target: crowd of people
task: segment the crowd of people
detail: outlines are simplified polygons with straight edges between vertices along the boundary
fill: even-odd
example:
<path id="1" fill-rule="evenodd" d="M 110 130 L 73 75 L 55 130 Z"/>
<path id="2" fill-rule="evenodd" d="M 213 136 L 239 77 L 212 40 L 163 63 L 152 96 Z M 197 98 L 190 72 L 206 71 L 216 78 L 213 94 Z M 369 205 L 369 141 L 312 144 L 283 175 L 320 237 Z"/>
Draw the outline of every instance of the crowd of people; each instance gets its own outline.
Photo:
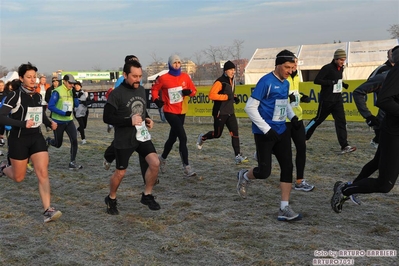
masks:
<path id="1" fill-rule="evenodd" d="M 278 221 L 297 221 L 302 219 L 301 213 L 294 211 L 290 204 L 290 194 L 292 189 L 309 192 L 316 187 L 305 180 L 306 145 L 317 128 L 331 113 L 334 119 L 337 137 L 343 154 L 356 151 L 356 147 L 348 145 L 345 114 L 343 106 L 342 89 L 348 89 L 348 85 L 343 81 L 342 76 L 347 55 L 344 50 L 337 49 L 330 64 L 323 66 L 313 82 L 322 86 L 317 114 L 305 127 L 303 121 L 301 103 L 309 103 L 309 97 L 300 91 L 297 67 L 298 57 L 290 51 L 284 50 L 276 55 L 274 71 L 266 74 L 259 80 L 245 105 L 245 111 L 252 123 L 252 132 L 254 136 L 256 167 L 240 170 L 237 174 L 237 194 L 245 200 L 253 179 L 268 179 L 272 170 L 272 156 L 276 157 L 280 167 L 280 204 L 277 217 Z M 197 90 L 189 75 L 181 71 L 181 61 L 179 55 L 170 55 L 168 62 L 169 72 L 157 78 L 151 89 L 152 100 L 163 112 L 164 118 L 170 126 L 169 134 L 163 146 L 163 151 L 158 154 L 153 143 L 150 131 L 154 124 L 146 109 L 148 100 L 142 82 L 142 66 L 136 56 L 130 55 L 125 58 L 122 76 L 113 90 L 109 92 L 103 112 L 103 121 L 114 129 L 114 137 L 104 154 L 104 168 L 108 171 L 115 160 L 115 168 L 109 180 L 109 193 L 105 198 L 106 212 L 111 215 L 118 215 L 117 191 L 126 173 L 133 152 L 138 152 L 144 186 L 140 202 L 153 211 L 162 209 L 152 193 L 155 185 L 159 182 L 158 175 L 167 171 L 167 158 L 177 140 L 183 174 L 187 177 L 195 176 L 197 172 L 189 161 L 188 140 L 184 126 L 189 98 L 196 95 Z M 82 146 L 87 143 L 85 131 L 87 124 L 89 99 L 81 84 L 70 74 L 65 75 L 60 82 L 57 78 L 52 78 L 52 85 L 46 84 L 46 78 L 42 76 L 37 83 L 37 68 L 30 63 L 20 65 L 18 71 L 19 79 L 6 84 L 0 81 L 0 146 L 4 146 L 7 137 L 7 159 L 0 163 L 0 174 L 8 177 L 15 182 L 22 182 L 31 160 L 39 183 L 39 192 L 43 207 L 44 223 L 56 220 L 63 214 L 50 204 L 50 184 L 48 172 L 49 159 L 48 148 L 52 146 L 59 148 L 62 144 L 65 131 L 71 144 L 68 168 L 73 171 L 84 168 L 76 162 L 79 132 Z M 362 204 L 355 195 L 367 193 L 388 193 L 393 187 L 399 175 L 399 87 L 399 45 L 388 51 L 388 61 L 380 68 L 373 72 L 369 79 L 357 89 L 356 103 L 368 126 L 379 126 L 372 143 L 378 144 L 374 158 L 365 165 L 355 180 L 346 182 L 339 181 L 334 184 L 330 207 L 339 214 L 345 202 L 350 199 L 357 204 Z M 248 158 L 240 151 L 239 129 L 233 106 L 240 102 L 235 93 L 235 64 L 228 60 L 224 65 L 222 74 L 212 85 L 208 96 L 213 102 L 212 114 L 214 121 L 213 130 L 199 134 L 196 143 L 198 149 L 202 149 L 205 142 L 221 137 L 225 124 L 229 131 L 234 154 L 234 163 L 238 165 L 248 162 Z M 383 115 L 375 116 L 366 109 L 365 93 L 378 92 L 377 105 Z M 293 156 L 291 141 L 295 144 L 296 179 L 293 185 Z M 54 138 L 44 138 L 41 129 L 41 124 L 45 125 L 48 131 L 53 131 Z M 378 178 L 369 178 L 377 169 L 379 173 Z M 79 124 L 77 129 L 74 123 L 74 116 Z"/>

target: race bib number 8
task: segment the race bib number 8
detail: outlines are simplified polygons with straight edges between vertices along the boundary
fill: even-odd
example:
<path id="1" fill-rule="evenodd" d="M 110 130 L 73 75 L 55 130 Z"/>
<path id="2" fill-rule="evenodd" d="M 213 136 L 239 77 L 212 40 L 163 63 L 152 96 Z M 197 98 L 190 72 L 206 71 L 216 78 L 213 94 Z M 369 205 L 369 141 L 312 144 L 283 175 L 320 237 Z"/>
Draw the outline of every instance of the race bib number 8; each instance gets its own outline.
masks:
<path id="1" fill-rule="evenodd" d="M 145 142 L 146 141 L 151 140 L 151 136 L 145 124 L 145 120 L 144 122 L 143 120 L 140 126 L 135 126 L 137 131 L 136 135 L 136 139 L 141 142 Z"/>
<path id="2" fill-rule="evenodd" d="M 179 87 L 171 88 L 168 89 L 168 93 L 170 102 L 171 104 L 175 104 L 183 101 L 182 88 L 180 85 Z"/>
<path id="3" fill-rule="evenodd" d="M 25 121 L 28 120 L 33 120 L 34 124 L 32 127 L 32 128 L 36 128 L 40 126 L 42 123 L 42 117 L 43 107 L 28 107 Z"/>
<path id="4" fill-rule="evenodd" d="M 288 99 L 283 99 L 285 100 L 279 99 L 278 98 L 275 102 L 275 106 L 272 120 L 277 122 L 284 121 L 286 120 L 287 114 L 287 107 Z"/>

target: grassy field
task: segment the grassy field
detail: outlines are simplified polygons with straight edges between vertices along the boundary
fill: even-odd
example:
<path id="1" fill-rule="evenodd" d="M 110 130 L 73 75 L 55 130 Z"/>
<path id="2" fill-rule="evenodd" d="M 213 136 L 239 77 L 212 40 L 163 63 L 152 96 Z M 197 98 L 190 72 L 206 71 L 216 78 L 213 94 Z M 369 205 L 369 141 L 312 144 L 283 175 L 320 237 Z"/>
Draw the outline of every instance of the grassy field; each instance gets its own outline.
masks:
<path id="1" fill-rule="evenodd" d="M 132 156 L 127 174 L 118 191 L 119 216 L 107 215 L 104 198 L 108 193 L 108 182 L 112 171 L 106 171 L 102 168 L 103 152 L 112 139 L 101 119 L 91 118 L 87 130 L 87 144 L 79 146 L 77 161 L 85 167 L 76 173 L 68 170 L 70 144 L 67 138 L 61 149 L 49 148 L 50 162 L 49 170 L 52 188 L 52 204 L 63 212 L 61 220 L 43 225 L 36 176 L 29 173 L 21 184 L 1 176 L 0 194 L 4 206 L 0 208 L 0 265 L 312 265 L 319 258 L 332 258 L 324 253 L 346 250 L 366 251 L 371 250 L 399 250 L 399 190 L 397 185 L 389 194 L 361 195 L 363 205 L 357 206 L 350 202 L 345 203 L 342 214 L 333 213 L 330 206 L 333 184 L 339 180 L 348 181 L 354 179 L 365 163 L 373 157 L 375 150 L 369 144 L 372 134 L 364 123 L 349 123 L 348 130 L 350 143 L 359 149 L 352 154 L 338 155 L 339 147 L 332 122 L 322 123 L 308 143 L 307 165 L 305 172 L 306 179 L 317 187 L 311 192 L 292 191 L 290 203 L 294 210 L 303 214 L 302 221 L 290 223 L 277 221 L 280 194 L 278 163 L 274 161 L 272 175 L 266 180 L 255 180 L 249 188 L 247 200 L 243 200 L 236 194 L 236 174 L 239 169 L 257 165 L 253 159 L 254 143 L 249 121 L 240 119 L 240 136 L 242 152 L 251 160 L 244 165 L 236 166 L 227 130 L 220 139 L 207 141 L 199 152 L 195 145 L 197 135 L 212 130 L 212 123 L 196 123 L 188 117 L 186 127 L 190 162 L 197 172 L 197 177 L 185 178 L 182 172 L 177 142 L 167 160 L 167 173 L 159 175 L 160 182 L 153 192 L 162 209 L 153 212 L 139 202 L 143 186 L 137 155 Z M 369 257 L 361 253 L 359 257 L 337 257 L 352 259 L 355 265 L 399 265 L 398 257 Z M 151 133 L 157 151 L 161 152 L 169 130 L 169 124 L 157 123 Z"/>

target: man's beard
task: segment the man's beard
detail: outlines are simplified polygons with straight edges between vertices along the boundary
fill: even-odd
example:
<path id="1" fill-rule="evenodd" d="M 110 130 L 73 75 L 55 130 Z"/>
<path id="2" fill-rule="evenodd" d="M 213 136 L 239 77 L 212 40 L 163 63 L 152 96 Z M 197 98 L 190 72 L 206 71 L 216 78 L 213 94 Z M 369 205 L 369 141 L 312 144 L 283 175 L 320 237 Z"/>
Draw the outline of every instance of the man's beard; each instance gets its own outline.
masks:
<path id="1" fill-rule="evenodd" d="M 137 88 L 140 86 L 140 82 L 134 82 L 133 84 L 132 82 L 132 87 Z"/>

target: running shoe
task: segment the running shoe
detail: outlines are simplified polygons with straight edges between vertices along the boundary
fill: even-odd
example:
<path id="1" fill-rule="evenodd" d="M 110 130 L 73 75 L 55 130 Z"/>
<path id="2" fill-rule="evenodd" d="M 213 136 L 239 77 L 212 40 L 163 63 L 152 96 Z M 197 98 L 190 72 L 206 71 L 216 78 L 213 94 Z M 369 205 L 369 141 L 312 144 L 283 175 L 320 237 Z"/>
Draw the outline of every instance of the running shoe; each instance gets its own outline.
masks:
<path id="1" fill-rule="evenodd" d="M 83 145 L 87 143 L 86 139 L 83 139 L 81 143 Z"/>
<path id="2" fill-rule="evenodd" d="M 105 159 L 104 158 L 103 165 L 104 169 L 107 171 L 110 169 L 111 163 L 109 162 Z"/>
<path id="3" fill-rule="evenodd" d="M 148 206 L 150 210 L 157 210 L 161 209 L 160 205 L 156 202 L 153 195 L 152 194 L 144 195 L 144 193 L 142 193 L 141 201 L 139 201 L 143 204 Z"/>
<path id="4" fill-rule="evenodd" d="M 313 190 L 315 186 L 314 185 L 310 185 L 309 182 L 308 184 L 304 178 L 299 184 L 297 183 L 295 183 L 294 188 L 296 190 L 301 190 L 307 192 L 311 191 Z"/>
<path id="5" fill-rule="evenodd" d="M 75 161 L 73 161 L 69 163 L 69 170 L 79 170 L 83 168 L 83 167 L 82 165 L 78 165 Z"/>
<path id="6" fill-rule="evenodd" d="M 54 207 L 50 207 L 43 213 L 44 217 L 44 223 L 48 223 L 49 222 L 54 221 L 60 218 L 62 214 L 61 211 L 56 210 Z"/>
<path id="7" fill-rule="evenodd" d="M 199 136 L 198 136 L 196 144 L 198 149 L 201 150 L 204 143 L 204 140 L 203 142 L 202 138 L 204 134 L 199 134 Z"/>
<path id="8" fill-rule="evenodd" d="M 349 146 L 344 147 L 346 148 L 341 149 L 341 152 L 342 154 L 349 153 L 356 151 L 356 147 L 352 146 L 354 147 L 347 145 Z"/>
<path id="9" fill-rule="evenodd" d="M 341 181 L 337 181 L 334 186 L 334 190 L 333 188 L 334 193 L 331 199 L 331 206 L 333 210 L 337 213 L 341 213 L 342 211 L 342 207 L 344 203 L 350 197 L 345 197 L 342 192 L 342 188 L 347 184 Z"/>
<path id="10" fill-rule="evenodd" d="M 370 142 L 370 144 L 372 147 L 377 149 L 379 144 L 379 143 L 376 142 L 372 139 Z"/>
<path id="11" fill-rule="evenodd" d="M 246 199 L 247 195 L 247 188 L 251 182 L 247 179 L 244 176 L 244 174 L 248 172 L 248 170 L 242 169 L 237 174 L 237 178 L 238 182 L 237 183 L 237 192 L 240 197 L 244 199 Z"/>
<path id="12" fill-rule="evenodd" d="M 117 199 L 111 199 L 108 194 L 108 196 L 105 197 L 105 203 L 107 206 L 107 213 L 113 215 L 118 215 L 119 213 L 119 212 L 117 208 Z"/>
<path id="13" fill-rule="evenodd" d="M 185 167 L 184 165 L 184 171 L 183 171 L 186 176 L 188 177 L 195 176 L 196 174 L 196 172 L 194 171 L 190 165 L 186 165 Z"/>
<path id="14" fill-rule="evenodd" d="M 243 156 L 239 154 L 235 157 L 235 161 L 236 165 L 238 165 L 245 162 L 248 162 L 248 158 L 245 156 Z"/>
<path id="15" fill-rule="evenodd" d="M 283 210 L 279 209 L 278 218 L 279 221 L 297 221 L 302 219 L 302 215 L 293 211 L 291 207 L 288 204 Z"/>

